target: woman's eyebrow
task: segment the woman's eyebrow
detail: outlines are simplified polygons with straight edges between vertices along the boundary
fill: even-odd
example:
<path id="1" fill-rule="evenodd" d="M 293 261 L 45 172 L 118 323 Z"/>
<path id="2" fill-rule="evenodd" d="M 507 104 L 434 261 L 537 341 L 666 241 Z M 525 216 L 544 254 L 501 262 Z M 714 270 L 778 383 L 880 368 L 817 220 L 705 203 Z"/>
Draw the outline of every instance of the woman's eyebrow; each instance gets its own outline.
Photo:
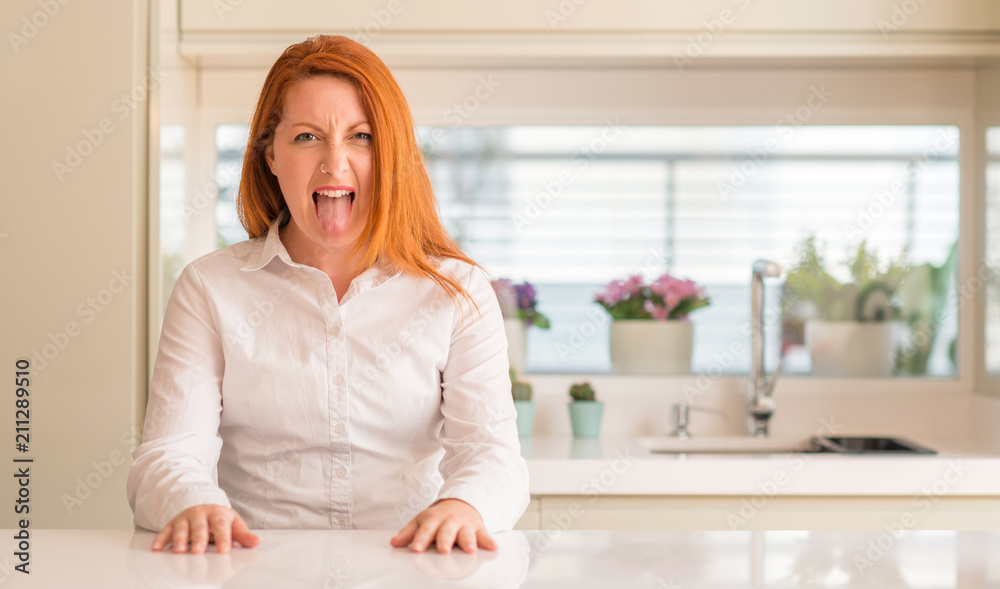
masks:
<path id="1" fill-rule="evenodd" d="M 319 131 L 324 131 L 324 128 L 311 122 L 305 121 L 300 122 L 294 122 L 289 125 L 292 127 L 305 127 L 313 129 Z M 355 123 L 348 127 L 347 130 L 352 130 L 362 126 L 370 126 L 370 122 L 366 120 L 362 120 Z"/>

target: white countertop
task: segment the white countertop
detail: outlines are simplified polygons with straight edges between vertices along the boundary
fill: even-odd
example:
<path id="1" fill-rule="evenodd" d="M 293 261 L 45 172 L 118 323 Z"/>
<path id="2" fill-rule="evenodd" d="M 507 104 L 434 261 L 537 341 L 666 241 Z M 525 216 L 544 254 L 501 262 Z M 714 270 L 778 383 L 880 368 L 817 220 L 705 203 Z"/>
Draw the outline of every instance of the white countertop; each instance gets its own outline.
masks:
<path id="1" fill-rule="evenodd" d="M 815 532 L 793 531 L 739 532 L 608 532 L 604 531 L 510 532 L 495 534 L 500 550 L 442 554 L 389 547 L 389 539 L 395 531 L 260 530 L 261 544 L 253 549 L 234 548 L 230 554 L 220 555 L 210 545 L 208 553 L 197 555 L 150 551 L 153 533 L 145 531 L 89 530 L 31 530 L 30 576 L 6 568 L 0 581 L 4 587 L 117 589 L 124 588 L 238 587 L 242 589 L 288 587 L 331 588 L 365 588 L 481 587 L 654 589 L 708 587 L 958 587 L 970 589 L 1000 585 L 1000 532 L 911 531 L 892 535 L 887 532 Z M 3 558 L 13 562 L 13 530 L 1 530 Z"/>
<path id="2" fill-rule="evenodd" d="M 635 437 L 605 436 L 595 440 L 575 439 L 566 435 L 537 435 L 521 439 L 522 453 L 528 464 L 531 495 L 780 495 L 911 496 L 927 493 L 954 496 L 997 495 L 1000 491 L 1000 450 L 969 439 L 936 439 L 905 436 L 911 441 L 938 451 L 933 455 L 859 455 L 782 453 L 770 454 L 652 454 Z"/>

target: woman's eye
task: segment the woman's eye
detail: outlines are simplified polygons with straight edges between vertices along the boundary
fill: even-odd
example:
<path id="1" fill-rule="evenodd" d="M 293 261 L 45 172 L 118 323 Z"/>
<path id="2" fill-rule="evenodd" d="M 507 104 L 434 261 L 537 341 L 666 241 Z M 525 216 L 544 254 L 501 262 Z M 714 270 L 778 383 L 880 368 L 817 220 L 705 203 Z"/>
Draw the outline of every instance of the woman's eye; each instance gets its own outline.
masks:
<path id="1" fill-rule="evenodd" d="M 363 132 L 359 132 L 354 136 L 361 140 L 367 142 L 371 142 L 372 138 L 372 135 L 368 133 Z"/>
<path id="2" fill-rule="evenodd" d="M 308 141 L 316 137 L 311 133 L 305 132 L 296 136 L 295 139 L 296 142 L 303 141 Z"/>

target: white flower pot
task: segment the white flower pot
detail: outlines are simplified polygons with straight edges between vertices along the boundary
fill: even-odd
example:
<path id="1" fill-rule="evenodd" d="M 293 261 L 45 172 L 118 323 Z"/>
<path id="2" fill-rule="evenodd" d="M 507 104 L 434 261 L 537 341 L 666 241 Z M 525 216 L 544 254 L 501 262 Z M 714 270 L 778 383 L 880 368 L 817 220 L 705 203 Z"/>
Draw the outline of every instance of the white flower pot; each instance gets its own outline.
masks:
<path id="1" fill-rule="evenodd" d="M 613 372 L 619 374 L 654 375 L 681 375 L 690 374 L 690 369 L 693 346 L 693 325 L 690 321 L 629 319 L 612 321 L 610 327 L 610 344 Z"/>
<path id="2" fill-rule="evenodd" d="M 805 323 L 805 342 L 810 352 L 813 376 L 830 377 L 892 377 L 895 362 L 895 352 L 899 326 L 894 322 L 826 321 L 810 320 Z"/>
<path id="3" fill-rule="evenodd" d="M 508 344 L 508 356 L 511 368 L 514 369 L 517 375 L 524 374 L 524 370 L 526 350 L 526 327 L 525 322 L 519 319 L 504 318 L 506 336 Z"/>

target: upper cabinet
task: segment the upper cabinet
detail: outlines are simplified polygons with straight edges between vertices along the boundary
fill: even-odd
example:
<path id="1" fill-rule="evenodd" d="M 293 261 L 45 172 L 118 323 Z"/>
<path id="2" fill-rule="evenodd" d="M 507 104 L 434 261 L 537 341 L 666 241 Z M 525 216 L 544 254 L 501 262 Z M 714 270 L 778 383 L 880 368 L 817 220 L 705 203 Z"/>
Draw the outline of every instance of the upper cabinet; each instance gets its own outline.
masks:
<path id="1" fill-rule="evenodd" d="M 473 3 L 466 0 L 362 0 L 358 1 L 286 0 L 279 5 L 263 0 L 180 0 L 179 25 L 180 54 L 208 65 L 267 61 L 286 46 L 316 32 L 348 35 L 369 45 L 390 64 L 497 63 L 596 61 L 667 63 L 682 67 L 697 60 L 836 58 L 921 58 L 973 59 L 1000 56 L 1000 3 L 993 0 L 708 0 L 693 2 L 578 0 L 487 0 Z"/>

